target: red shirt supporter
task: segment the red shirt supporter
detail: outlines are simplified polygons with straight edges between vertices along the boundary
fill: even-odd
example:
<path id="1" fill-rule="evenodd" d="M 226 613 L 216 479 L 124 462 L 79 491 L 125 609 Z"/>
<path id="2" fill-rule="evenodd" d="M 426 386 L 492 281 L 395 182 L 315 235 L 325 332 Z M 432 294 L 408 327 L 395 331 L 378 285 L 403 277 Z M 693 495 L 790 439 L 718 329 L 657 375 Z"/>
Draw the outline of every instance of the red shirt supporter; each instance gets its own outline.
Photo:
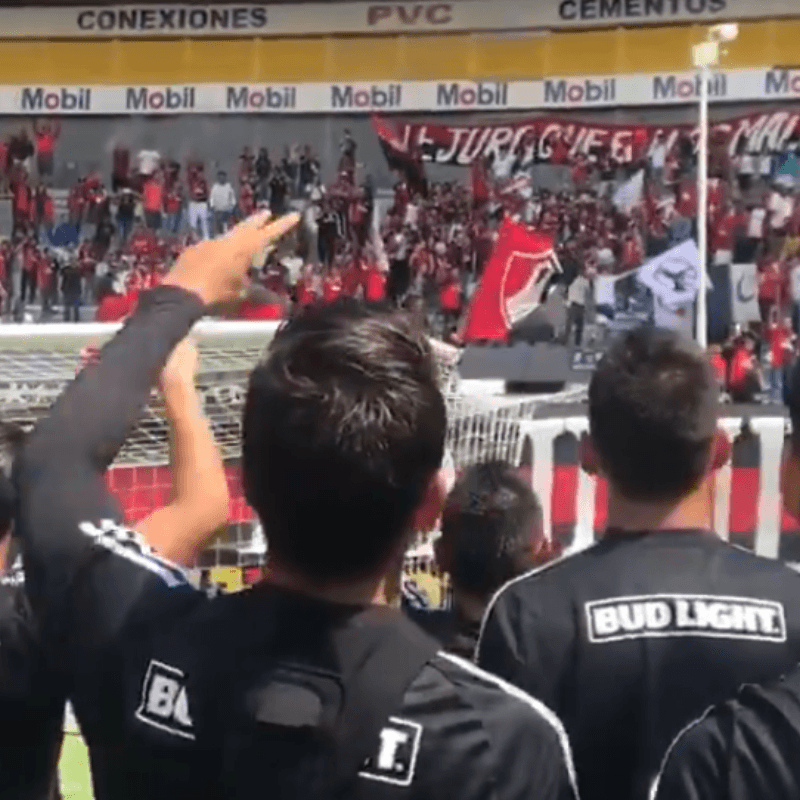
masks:
<path id="1" fill-rule="evenodd" d="M 139 228 L 132 233 L 127 244 L 127 248 L 129 252 L 138 258 L 154 256 L 158 251 L 158 241 L 156 235 L 152 230 L 144 228 Z"/>
<path id="2" fill-rule="evenodd" d="M 310 274 L 305 274 L 298 279 L 295 289 L 295 294 L 297 306 L 303 308 L 316 303 L 317 297 L 314 285 L 314 277 Z"/>
<path id="3" fill-rule="evenodd" d="M 770 348 L 770 365 L 774 368 L 782 368 L 788 365 L 790 361 L 792 353 L 791 343 L 793 338 L 791 329 L 780 323 L 771 323 L 767 328 L 767 337 Z"/>
<path id="4" fill-rule="evenodd" d="M 711 355 L 710 360 L 711 365 L 718 380 L 723 387 L 726 383 L 728 366 L 726 360 L 719 351 Z"/>
<path id="5" fill-rule="evenodd" d="M 117 322 L 122 320 L 130 314 L 133 305 L 132 298 L 128 295 L 108 294 L 102 298 L 98 304 L 96 312 L 96 321 L 101 322 Z"/>
<path id="6" fill-rule="evenodd" d="M 365 297 L 368 302 L 381 302 L 386 299 L 386 275 L 376 266 L 372 266 L 367 270 L 365 290 Z"/>
<path id="7" fill-rule="evenodd" d="M 170 214 L 176 214 L 181 210 L 183 199 L 183 191 L 181 186 L 176 180 L 169 187 L 165 194 L 164 203 L 164 212 Z"/>
<path id="8" fill-rule="evenodd" d="M 786 275 L 779 261 L 775 260 L 768 263 L 759 276 L 759 289 L 758 294 L 760 302 L 772 305 L 780 305 L 787 295 L 788 288 Z"/>
<path id="9" fill-rule="evenodd" d="M 22 268 L 26 273 L 35 274 L 38 266 L 38 252 L 34 243 L 30 240 L 26 240 L 22 246 L 21 252 Z"/>
<path id="10" fill-rule="evenodd" d="M 34 126 L 34 132 L 36 143 L 36 150 L 39 155 L 48 156 L 53 156 L 55 145 L 59 135 L 60 129 L 57 123 L 53 124 L 49 123 L 42 127 Z"/>
<path id="11" fill-rule="evenodd" d="M 159 177 L 150 177 L 144 184 L 142 194 L 142 203 L 144 211 L 148 213 L 160 213 L 163 203 L 163 184 Z"/>
<path id="12" fill-rule="evenodd" d="M 461 308 L 461 286 L 459 278 L 457 274 L 451 274 L 442 285 L 440 289 L 440 304 L 442 311 L 452 313 L 458 313 Z"/>
<path id="13" fill-rule="evenodd" d="M 682 183 L 678 192 L 676 206 L 676 210 L 679 215 L 686 218 L 695 218 L 697 215 L 697 190 L 695 185 L 691 183 L 685 182 Z"/>
<path id="14" fill-rule="evenodd" d="M 247 298 L 240 304 L 238 315 L 239 319 L 251 321 L 277 321 L 284 318 L 284 308 L 279 302 L 265 303 L 256 302 Z"/>
<path id="15" fill-rule="evenodd" d="M 730 386 L 734 391 L 739 390 L 744 388 L 748 377 L 753 368 L 752 355 L 744 345 L 738 345 L 735 349 L 731 360 L 729 380 Z"/>
<path id="16" fill-rule="evenodd" d="M 45 290 L 49 288 L 52 275 L 52 268 L 50 260 L 47 256 L 42 253 L 36 251 L 36 261 L 35 268 L 37 279 L 37 287 L 41 290 Z"/>
<path id="17" fill-rule="evenodd" d="M 209 190 L 207 181 L 203 172 L 193 171 L 188 175 L 189 194 L 192 201 L 197 202 L 207 202 L 209 195 Z"/>
<path id="18" fill-rule="evenodd" d="M 334 303 L 343 293 L 343 285 L 342 278 L 336 273 L 331 272 L 323 279 L 323 286 L 322 290 L 324 303 Z"/>
<path id="19" fill-rule="evenodd" d="M 714 251 L 733 251 L 736 239 L 737 231 L 743 229 L 747 223 L 747 218 L 745 214 L 738 213 L 734 210 L 730 209 L 722 217 L 716 225 L 711 228 L 710 235 L 711 249 Z"/>
<path id="20" fill-rule="evenodd" d="M 29 217 L 33 208 L 33 193 L 31 187 L 25 182 L 14 183 L 12 189 L 14 210 L 17 215 L 21 217 Z"/>
<path id="21" fill-rule="evenodd" d="M 247 217 L 254 213 L 255 209 L 255 202 L 253 190 L 249 183 L 244 183 L 240 189 L 239 206 L 243 217 Z"/>

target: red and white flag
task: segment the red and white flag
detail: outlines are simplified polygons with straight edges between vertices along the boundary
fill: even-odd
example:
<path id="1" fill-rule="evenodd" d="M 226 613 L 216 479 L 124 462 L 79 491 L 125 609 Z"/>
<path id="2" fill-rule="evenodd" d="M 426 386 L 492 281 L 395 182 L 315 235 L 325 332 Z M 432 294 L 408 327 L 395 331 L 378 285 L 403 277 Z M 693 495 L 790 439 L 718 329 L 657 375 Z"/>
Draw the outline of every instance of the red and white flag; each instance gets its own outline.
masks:
<path id="1" fill-rule="evenodd" d="M 553 275 L 561 271 L 550 237 L 521 223 L 511 221 L 506 218 L 499 229 L 497 241 L 469 306 L 461 336 L 464 343 L 492 342 L 508 342 L 511 331 L 542 303 L 544 291 Z"/>

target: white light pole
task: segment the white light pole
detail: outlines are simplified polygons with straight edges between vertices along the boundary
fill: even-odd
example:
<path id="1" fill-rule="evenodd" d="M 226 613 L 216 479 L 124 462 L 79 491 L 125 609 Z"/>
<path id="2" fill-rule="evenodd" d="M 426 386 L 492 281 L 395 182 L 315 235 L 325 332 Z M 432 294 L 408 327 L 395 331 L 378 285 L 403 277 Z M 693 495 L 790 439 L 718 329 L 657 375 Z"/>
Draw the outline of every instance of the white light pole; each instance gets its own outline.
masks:
<path id="1" fill-rule="evenodd" d="M 710 27 L 705 41 L 693 47 L 693 63 L 698 72 L 700 86 L 699 104 L 698 174 L 697 179 L 698 213 L 697 217 L 698 235 L 698 247 L 700 256 L 698 292 L 696 302 L 696 334 L 698 342 L 703 349 L 707 348 L 707 290 L 708 286 L 707 243 L 708 152 L 709 136 L 709 86 L 712 76 L 712 68 L 718 65 L 721 52 L 720 43 L 735 41 L 738 35 L 738 24 L 722 24 Z"/>

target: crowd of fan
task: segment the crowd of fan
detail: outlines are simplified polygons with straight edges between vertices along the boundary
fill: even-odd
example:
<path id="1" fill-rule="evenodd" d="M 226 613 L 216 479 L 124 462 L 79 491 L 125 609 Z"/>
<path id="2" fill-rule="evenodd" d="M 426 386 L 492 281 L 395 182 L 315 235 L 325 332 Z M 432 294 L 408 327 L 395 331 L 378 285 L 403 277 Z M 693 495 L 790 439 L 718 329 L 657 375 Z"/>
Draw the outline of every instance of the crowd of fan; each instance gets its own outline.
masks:
<path id="1" fill-rule="evenodd" d="M 81 308 L 111 298 L 100 318 L 124 312 L 140 289 L 156 284 L 187 242 L 217 234 L 261 206 L 276 214 L 305 203 L 305 224 L 290 249 L 268 253 L 253 273 L 257 288 L 243 314 L 260 318 L 281 318 L 293 307 L 349 295 L 391 300 L 415 308 L 433 333 L 457 341 L 458 323 L 492 250 L 499 221 L 509 215 L 552 235 L 563 271 L 556 284 L 568 309 L 567 324 L 557 334 L 580 347 L 594 320 L 593 283 L 595 275 L 624 273 L 697 233 L 697 157 L 687 136 L 670 149 L 660 136 L 631 163 L 617 163 L 607 147 L 571 159 L 567 140 L 555 142 L 551 165 L 536 163 L 527 140 L 514 152 L 503 147 L 474 168 L 471 181 L 421 184 L 400 178 L 388 209 L 379 209 L 368 165 L 358 163 L 356 142 L 348 130 L 342 138 L 337 176 L 323 184 L 319 162 L 310 146 L 288 148 L 276 159 L 264 148 L 242 150 L 235 180 L 222 171 L 211 177 L 203 162 L 190 159 L 184 166 L 150 149 L 134 155 L 124 147 L 114 149 L 109 188 L 98 173 L 85 176 L 69 188 L 65 219 L 57 219 L 49 185 L 59 130 L 57 123 L 36 122 L 31 136 L 23 129 L 0 146 L 0 168 L 12 197 L 13 230 L 0 249 L 0 291 L 4 316 L 15 320 L 34 319 L 33 305 L 46 320 L 60 304 L 65 320 L 81 320 Z M 800 214 L 796 179 L 779 168 L 798 144 L 793 140 L 784 154 L 738 152 L 732 159 L 723 141 L 712 142 L 709 160 L 709 263 L 757 263 L 760 322 L 738 327 L 711 352 L 729 396 L 749 400 L 763 393 L 776 400 L 782 392 L 782 372 L 795 345 L 800 317 Z"/>

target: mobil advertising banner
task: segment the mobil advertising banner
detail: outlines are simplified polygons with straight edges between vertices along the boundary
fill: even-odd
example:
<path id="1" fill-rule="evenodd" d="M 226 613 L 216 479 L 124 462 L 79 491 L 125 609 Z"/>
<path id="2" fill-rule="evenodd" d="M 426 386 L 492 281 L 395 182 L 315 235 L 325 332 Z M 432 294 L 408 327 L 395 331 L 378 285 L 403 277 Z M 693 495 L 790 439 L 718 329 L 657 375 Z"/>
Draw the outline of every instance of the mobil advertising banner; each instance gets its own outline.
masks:
<path id="1" fill-rule="evenodd" d="M 259 83 L 175 85 L 16 86 L 0 85 L 0 115 L 35 115 L 208 114 L 248 113 L 259 114 L 412 113 L 542 110 L 683 105 L 698 102 L 701 88 L 700 78 L 692 73 L 662 73 L 621 76 L 596 76 L 509 81 L 467 81 L 461 80 L 276 84 Z M 800 99 L 800 69 L 755 69 L 718 72 L 709 79 L 709 97 L 712 102 L 750 102 Z"/>

